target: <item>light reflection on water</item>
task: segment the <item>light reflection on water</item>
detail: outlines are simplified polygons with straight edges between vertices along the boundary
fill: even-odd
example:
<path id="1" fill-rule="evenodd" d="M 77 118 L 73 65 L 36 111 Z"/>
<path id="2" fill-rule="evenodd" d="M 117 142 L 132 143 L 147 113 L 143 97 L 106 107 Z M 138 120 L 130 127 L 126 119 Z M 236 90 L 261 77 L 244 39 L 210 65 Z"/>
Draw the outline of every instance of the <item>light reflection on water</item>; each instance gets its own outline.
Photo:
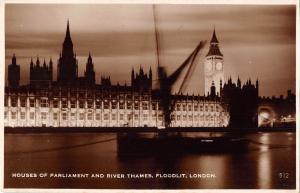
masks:
<path id="1" fill-rule="evenodd" d="M 270 133 L 262 133 L 250 134 L 245 137 L 251 140 L 248 151 L 241 153 L 222 153 L 212 154 L 206 153 L 179 155 L 153 155 L 141 157 L 126 157 L 121 158 L 117 156 L 116 143 L 116 135 L 111 133 L 44 134 L 5 134 L 5 187 L 15 188 L 22 187 L 67 188 L 151 188 L 214 188 L 214 189 L 225 188 L 295 188 L 295 133 L 287 132 L 274 132 Z M 9 176 L 14 172 L 45 172 L 76 173 L 193 173 L 212 173 L 216 175 L 216 178 L 210 179 L 146 179 L 137 181 L 132 179 L 28 179 L 14 179 Z M 278 172 L 285 172 L 289 173 L 289 179 L 279 179 Z"/>

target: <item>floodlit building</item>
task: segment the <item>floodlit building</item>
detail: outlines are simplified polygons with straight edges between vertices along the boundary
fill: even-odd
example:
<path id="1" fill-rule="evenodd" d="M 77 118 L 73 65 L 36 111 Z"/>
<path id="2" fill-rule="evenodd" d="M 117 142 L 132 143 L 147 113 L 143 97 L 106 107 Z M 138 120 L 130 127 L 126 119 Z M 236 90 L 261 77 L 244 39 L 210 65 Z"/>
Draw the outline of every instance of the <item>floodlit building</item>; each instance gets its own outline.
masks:
<path id="1" fill-rule="evenodd" d="M 152 71 L 150 67 L 148 74 L 141 66 L 137 74 L 132 68 L 131 79 L 131 85 L 112 85 L 110 77 L 101 77 L 100 85 L 96 83 L 95 78 L 94 62 L 90 53 L 87 59 L 86 68 L 83 77 L 78 77 L 78 62 L 74 51 L 68 21 L 66 34 L 60 56 L 57 62 L 57 81 L 52 80 L 53 63 L 51 59 L 48 66 L 45 61 L 42 66 L 38 58 L 35 65 L 31 60 L 30 71 L 30 84 L 19 86 L 18 82 L 20 78 L 20 68 L 16 63 L 16 56 L 14 55 L 12 60 L 12 64 L 8 73 L 9 80 L 10 84 L 5 88 L 5 110 L 4 114 L 5 118 L 5 126 L 12 127 L 131 127 L 164 127 L 164 114 L 160 105 L 158 94 L 152 88 Z M 209 52 L 206 58 L 207 72 L 205 76 L 205 91 L 207 95 L 203 96 L 196 96 L 177 94 L 172 95 L 172 100 L 174 105 L 174 109 L 171 115 L 171 127 L 224 127 L 229 125 L 230 117 L 229 115 L 230 109 L 224 102 L 229 93 L 232 88 L 229 83 L 222 86 L 222 82 L 218 83 L 220 79 L 223 80 L 223 56 L 220 51 L 218 45 L 218 41 L 214 30 Z M 251 87 L 249 82 L 247 88 L 238 85 L 235 89 L 246 90 Z M 254 89 L 256 93 L 253 97 L 258 96 L 258 87 Z M 207 84 L 210 84 L 209 93 L 207 89 Z"/>

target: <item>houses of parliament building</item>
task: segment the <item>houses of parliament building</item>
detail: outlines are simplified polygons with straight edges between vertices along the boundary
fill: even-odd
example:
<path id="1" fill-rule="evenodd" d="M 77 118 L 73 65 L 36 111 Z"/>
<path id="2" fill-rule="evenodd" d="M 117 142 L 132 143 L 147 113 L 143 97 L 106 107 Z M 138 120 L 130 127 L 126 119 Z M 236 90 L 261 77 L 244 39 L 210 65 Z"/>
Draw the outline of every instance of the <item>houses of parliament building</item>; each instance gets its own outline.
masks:
<path id="1" fill-rule="evenodd" d="M 78 76 L 78 61 L 75 56 L 68 21 L 66 33 L 62 48 L 57 64 L 57 80 L 53 81 L 53 60 L 41 62 L 39 58 L 30 61 L 30 83 L 26 85 L 20 85 L 20 67 L 14 54 L 11 63 L 8 67 L 8 84 L 5 88 L 4 126 L 9 127 L 164 127 L 164 115 L 158 99 L 152 88 L 152 72 L 151 67 L 147 73 L 143 68 L 137 69 L 132 69 L 131 78 L 131 85 L 113 85 L 109 77 L 102 77 L 100 83 L 96 84 L 94 65 L 91 53 L 88 57 L 83 78 Z M 253 109 L 257 108 L 258 88 L 258 81 L 255 85 L 248 81 L 242 86 L 239 79 L 236 85 L 231 78 L 225 83 L 223 73 L 223 55 L 219 49 L 217 37 L 214 30 L 210 44 L 210 48 L 205 60 L 205 96 L 175 94 L 171 96 L 175 103 L 175 107 L 171 115 L 171 127 L 225 127 L 231 124 L 230 120 L 234 120 L 235 114 L 230 112 L 235 108 L 229 108 L 235 96 L 248 96 L 247 100 L 253 102 Z M 241 109 L 240 113 L 248 114 L 255 113 L 253 110 L 245 111 Z M 237 120 L 236 123 L 244 123 L 248 120 Z M 255 122 L 250 122 L 248 126 L 257 126 Z M 206 89 L 210 84 L 210 90 Z M 240 100 L 241 103 L 246 100 Z"/>

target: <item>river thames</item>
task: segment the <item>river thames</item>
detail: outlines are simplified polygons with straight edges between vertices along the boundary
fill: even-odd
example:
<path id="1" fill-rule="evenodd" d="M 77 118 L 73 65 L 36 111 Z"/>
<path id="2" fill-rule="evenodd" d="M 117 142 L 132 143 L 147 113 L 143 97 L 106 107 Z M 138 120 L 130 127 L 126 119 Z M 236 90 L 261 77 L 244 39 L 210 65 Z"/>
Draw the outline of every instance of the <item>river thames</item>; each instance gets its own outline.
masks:
<path id="1" fill-rule="evenodd" d="M 246 136 L 250 141 L 248 151 L 236 153 L 223 153 L 171 154 L 139 156 L 130 156 L 122 157 L 118 156 L 115 133 L 54 133 L 32 134 L 5 134 L 4 167 L 4 188 L 57 188 L 98 189 L 102 188 L 109 189 L 200 189 L 295 189 L 296 185 L 296 132 L 257 132 Z"/>

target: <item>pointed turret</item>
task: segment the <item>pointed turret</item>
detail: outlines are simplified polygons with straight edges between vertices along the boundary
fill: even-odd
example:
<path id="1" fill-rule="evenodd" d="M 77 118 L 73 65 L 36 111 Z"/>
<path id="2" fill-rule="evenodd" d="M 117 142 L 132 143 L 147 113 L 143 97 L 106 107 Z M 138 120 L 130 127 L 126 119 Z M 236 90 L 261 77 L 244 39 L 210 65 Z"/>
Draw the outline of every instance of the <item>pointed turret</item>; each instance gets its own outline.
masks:
<path id="1" fill-rule="evenodd" d="M 89 55 L 88 60 L 91 61 L 92 61 L 91 52 L 89 52 Z"/>
<path id="2" fill-rule="evenodd" d="M 52 57 L 50 57 L 49 68 L 52 69 L 53 67 Z"/>
<path id="3" fill-rule="evenodd" d="M 240 89 L 241 87 L 241 82 L 239 77 L 238 76 L 237 85 Z"/>
<path id="4" fill-rule="evenodd" d="M 40 67 L 39 55 L 38 57 L 37 55 L 36 66 L 39 67 Z"/>
<path id="5" fill-rule="evenodd" d="M 151 81 L 152 79 L 152 72 L 151 65 L 149 71 L 149 77 Z"/>
<path id="6" fill-rule="evenodd" d="M 45 59 L 44 57 L 43 66 L 45 68 L 46 68 L 46 64 Z"/>
<path id="7" fill-rule="evenodd" d="M 15 65 L 16 65 L 16 57 L 14 52 L 12 59 L 12 64 Z"/>
<path id="8" fill-rule="evenodd" d="M 66 33 L 62 49 L 58 63 L 58 70 L 57 79 L 59 84 L 63 84 L 72 85 L 74 84 L 74 81 L 76 81 L 78 76 L 78 71 L 76 58 L 74 54 L 73 48 L 73 44 L 71 39 L 69 23 L 68 19 L 67 24 Z"/>
<path id="9" fill-rule="evenodd" d="M 33 68 L 33 64 L 34 66 L 33 62 L 32 58 L 31 57 L 30 68 Z"/>
<path id="10" fill-rule="evenodd" d="M 219 45 L 218 47 L 219 42 L 216 35 L 215 29 L 214 29 L 212 37 L 210 43 L 210 48 L 208 54 L 205 56 L 222 56 L 224 55 L 220 52 Z"/>
<path id="11" fill-rule="evenodd" d="M 67 26 L 65 38 L 64 42 L 67 42 L 72 43 L 70 32 L 69 25 L 69 19 L 67 22 Z"/>
<path id="12" fill-rule="evenodd" d="M 8 66 L 8 83 L 9 87 L 15 88 L 19 86 L 20 76 L 20 64 L 19 66 L 16 62 L 16 58 L 15 54 L 13 54 L 12 61 L 13 62 L 9 65 Z"/>
<path id="13" fill-rule="evenodd" d="M 94 65 L 92 59 L 90 51 L 89 54 L 88 59 L 86 65 L 85 77 L 87 82 L 90 86 L 95 84 L 95 76 Z"/>
<path id="14" fill-rule="evenodd" d="M 211 41 L 209 42 L 212 44 L 218 44 L 219 42 L 216 36 L 215 29 L 214 27 L 214 29 Z"/>

